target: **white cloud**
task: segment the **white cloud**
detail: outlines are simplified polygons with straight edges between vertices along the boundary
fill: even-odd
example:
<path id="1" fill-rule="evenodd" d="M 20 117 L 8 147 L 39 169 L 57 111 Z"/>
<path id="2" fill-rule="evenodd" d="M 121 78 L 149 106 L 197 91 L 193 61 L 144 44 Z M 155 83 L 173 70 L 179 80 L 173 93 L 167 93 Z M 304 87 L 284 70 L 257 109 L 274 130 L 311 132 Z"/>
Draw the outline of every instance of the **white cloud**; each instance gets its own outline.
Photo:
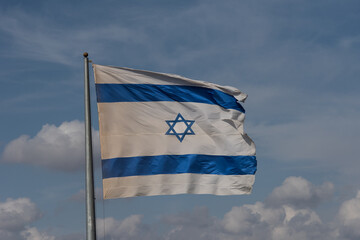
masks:
<path id="1" fill-rule="evenodd" d="M 132 215 L 122 220 L 124 221 L 119 221 L 113 218 L 97 219 L 98 236 L 101 237 L 103 236 L 102 231 L 103 225 L 105 228 L 105 239 L 113 240 L 122 239 L 126 240 L 155 239 L 151 231 L 146 225 L 141 222 L 143 216 L 139 215 Z"/>
<path id="2" fill-rule="evenodd" d="M 360 192 L 359 190 L 356 197 L 347 201 L 344 202 L 341 206 L 339 210 L 339 214 L 338 215 L 340 223 L 340 234 L 346 239 L 360 239 Z"/>
<path id="3" fill-rule="evenodd" d="M 267 203 L 275 206 L 284 205 L 284 204 L 299 208 L 308 207 L 314 207 L 323 201 L 327 200 L 332 196 L 334 187 L 332 183 L 326 182 L 319 186 L 312 185 L 312 183 L 301 177 L 289 177 L 284 180 L 281 186 L 275 188 L 267 199 Z"/>
<path id="4" fill-rule="evenodd" d="M 246 205 L 239 207 L 233 207 L 231 211 L 225 214 L 223 221 L 223 225 L 225 230 L 231 233 L 235 234 L 239 234 L 243 235 L 250 236 L 253 234 L 257 227 L 257 223 L 261 222 L 262 217 L 258 212 L 254 212 L 252 208 L 254 207 L 257 208 L 259 204 L 262 205 L 261 203 L 258 203 L 254 205 Z"/>
<path id="5" fill-rule="evenodd" d="M 75 120 L 70 122 L 64 122 L 59 126 L 51 125 L 47 124 L 43 126 L 41 130 L 32 138 L 27 135 L 23 135 L 7 144 L 2 155 L 2 161 L 14 163 L 24 163 L 43 166 L 52 169 L 67 171 L 75 171 L 83 168 L 85 163 L 84 156 L 84 123 Z M 93 140 L 94 162 L 100 158 L 99 149 L 100 151 L 99 142 L 98 131 L 93 130 Z"/>
<path id="6" fill-rule="evenodd" d="M 13 240 L 54 240 L 55 238 L 51 236 L 46 233 L 39 232 L 35 227 L 28 227 L 42 216 L 41 212 L 31 200 L 27 198 L 23 198 L 13 199 L 9 198 L 4 202 L 0 202 L 0 239 Z"/>
<path id="7" fill-rule="evenodd" d="M 55 240 L 55 237 L 53 236 L 51 236 L 44 232 L 40 232 L 34 227 L 30 227 L 32 228 L 27 228 L 27 229 L 21 232 L 21 235 L 24 239 L 29 240 Z"/>
<path id="8" fill-rule="evenodd" d="M 299 240 L 306 239 L 335 240 L 332 231 L 328 226 L 323 224 L 316 212 L 310 209 L 296 209 L 286 205 L 275 207 L 270 207 L 261 202 L 234 207 L 221 219 L 215 218 L 206 214 L 198 214 L 198 210 L 185 214 L 177 214 L 165 217 L 164 223 L 171 226 L 170 230 L 159 239 L 175 240 L 186 239 L 198 239 L 235 240 L 239 239 L 250 240 L 258 240 L 267 239 L 271 240 L 292 239 Z"/>
<path id="9" fill-rule="evenodd" d="M 41 217 L 41 214 L 34 203 L 30 199 L 26 198 L 13 199 L 9 198 L 4 202 L 0 202 L 0 229 L 10 231 L 17 231 L 23 229 L 27 225 L 33 222 Z"/>
<path id="10" fill-rule="evenodd" d="M 56 237 L 52 235 L 45 231 L 40 231 L 35 227 L 31 226 L 38 220 L 42 217 L 42 214 L 36 205 L 28 198 L 23 198 L 13 199 L 9 198 L 5 201 L 0 203 L 0 239 L 3 240 L 58 240 L 68 240 L 83 239 L 83 234 L 72 234 L 64 235 Z"/>
<path id="11" fill-rule="evenodd" d="M 309 209 L 303 209 L 297 210 L 289 206 L 284 205 L 276 208 L 268 207 L 262 203 L 259 202 L 251 205 L 246 205 L 239 207 L 233 207 L 231 211 L 226 214 L 222 222 L 225 230 L 232 234 L 244 237 L 244 239 L 272 239 L 276 240 L 283 239 L 310 239 L 311 234 L 315 234 L 322 229 L 318 227 L 319 226 L 323 225 L 318 215 L 313 211 Z M 324 237 L 318 239 L 329 239 L 325 233 Z M 318 226 L 317 229 L 311 229 L 312 226 Z"/>
<path id="12" fill-rule="evenodd" d="M 190 212 L 185 212 L 177 214 L 164 216 L 161 222 L 171 226 L 170 231 L 163 236 L 163 239 L 170 240 L 193 239 L 207 239 L 211 240 L 213 239 L 217 239 L 217 228 L 219 228 L 218 220 L 214 217 L 210 215 L 208 209 L 204 207 L 199 207 Z"/>

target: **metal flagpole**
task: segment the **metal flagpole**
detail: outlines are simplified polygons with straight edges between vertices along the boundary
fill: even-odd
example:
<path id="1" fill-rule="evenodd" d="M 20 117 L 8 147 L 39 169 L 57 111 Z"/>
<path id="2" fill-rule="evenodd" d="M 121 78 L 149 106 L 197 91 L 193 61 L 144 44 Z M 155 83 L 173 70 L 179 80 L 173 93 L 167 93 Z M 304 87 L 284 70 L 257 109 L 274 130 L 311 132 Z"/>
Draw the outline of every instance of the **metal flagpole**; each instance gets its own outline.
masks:
<path id="1" fill-rule="evenodd" d="M 96 240 L 96 234 L 95 211 L 94 183 L 93 170 L 93 163 L 92 144 L 91 121 L 90 97 L 89 80 L 89 66 L 88 53 L 86 52 L 82 55 L 84 56 L 85 72 L 84 84 L 85 94 L 85 146 L 86 168 L 86 218 L 87 222 L 86 227 L 86 240 Z"/>

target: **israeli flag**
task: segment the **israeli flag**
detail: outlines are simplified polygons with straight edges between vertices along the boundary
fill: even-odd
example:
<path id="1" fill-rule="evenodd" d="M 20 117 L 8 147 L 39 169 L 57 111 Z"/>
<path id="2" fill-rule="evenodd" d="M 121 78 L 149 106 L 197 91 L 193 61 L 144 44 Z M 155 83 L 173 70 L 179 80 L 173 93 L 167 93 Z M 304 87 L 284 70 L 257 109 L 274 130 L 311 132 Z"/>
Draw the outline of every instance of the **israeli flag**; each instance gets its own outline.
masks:
<path id="1" fill-rule="evenodd" d="M 94 69 L 98 107 L 103 180 L 104 199 L 140 196 L 185 194 L 210 194 L 221 195 L 250 194 L 255 178 L 256 167 L 255 146 L 252 140 L 244 133 L 243 126 L 245 111 L 240 103 L 246 99 L 247 95 L 235 88 L 190 79 L 175 75 L 118 67 L 101 66 L 93 64 Z"/>

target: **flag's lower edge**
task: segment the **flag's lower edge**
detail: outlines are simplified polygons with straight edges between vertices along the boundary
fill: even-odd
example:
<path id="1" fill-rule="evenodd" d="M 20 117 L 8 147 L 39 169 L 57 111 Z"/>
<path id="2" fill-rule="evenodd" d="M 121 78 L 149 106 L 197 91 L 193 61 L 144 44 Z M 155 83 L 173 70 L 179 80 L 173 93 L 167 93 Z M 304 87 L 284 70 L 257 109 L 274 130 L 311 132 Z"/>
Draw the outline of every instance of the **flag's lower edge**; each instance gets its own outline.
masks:
<path id="1" fill-rule="evenodd" d="M 250 194 L 255 180 L 255 175 L 222 175 L 185 173 L 183 174 L 161 174 L 157 175 L 135 176 L 112 178 L 103 179 L 103 189 L 104 199 L 121 198 L 140 196 L 171 195 L 182 194 L 201 194 L 224 195 L 233 195 Z"/>

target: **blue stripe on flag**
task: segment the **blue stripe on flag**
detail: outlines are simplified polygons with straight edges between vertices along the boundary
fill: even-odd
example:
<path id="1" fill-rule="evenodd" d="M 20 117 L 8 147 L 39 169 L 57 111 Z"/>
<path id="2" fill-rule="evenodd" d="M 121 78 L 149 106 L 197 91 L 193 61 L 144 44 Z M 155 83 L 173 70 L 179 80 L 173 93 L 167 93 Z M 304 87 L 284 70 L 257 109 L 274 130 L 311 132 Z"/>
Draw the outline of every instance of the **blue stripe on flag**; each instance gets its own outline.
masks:
<path id="1" fill-rule="evenodd" d="M 103 179 L 108 178 L 144 175 L 169 174 L 194 173 L 201 174 L 232 175 L 251 175 L 255 174 L 257 165 L 256 156 L 230 156 L 204 155 L 190 154 L 188 155 L 167 155 L 149 156 L 129 157 L 117 158 L 102 160 L 102 165 Z"/>
<path id="2" fill-rule="evenodd" d="M 171 85 L 136 84 L 96 84 L 97 102 L 136 102 L 159 101 L 193 102 L 212 104 L 218 105 L 226 109 L 234 109 L 245 113 L 245 111 L 241 104 L 233 96 L 218 90 L 214 89 L 193 86 Z"/>

